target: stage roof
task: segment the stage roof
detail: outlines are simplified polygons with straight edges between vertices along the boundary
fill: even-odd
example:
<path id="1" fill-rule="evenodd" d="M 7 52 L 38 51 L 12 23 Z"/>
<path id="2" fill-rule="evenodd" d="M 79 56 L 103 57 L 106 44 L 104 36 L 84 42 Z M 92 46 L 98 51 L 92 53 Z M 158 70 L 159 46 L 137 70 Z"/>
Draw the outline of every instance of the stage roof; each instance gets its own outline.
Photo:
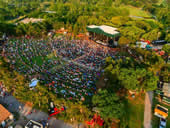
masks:
<path id="1" fill-rule="evenodd" d="M 110 26 L 104 25 L 99 26 L 93 25 L 89 25 L 88 27 L 87 25 L 87 30 L 91 32 L 97 33 L 98 34 L 102 34 L 106 36 L 112 37 L 116 37 L 120 35 L 120 33 L 116 30 L 118 29 Z"/>

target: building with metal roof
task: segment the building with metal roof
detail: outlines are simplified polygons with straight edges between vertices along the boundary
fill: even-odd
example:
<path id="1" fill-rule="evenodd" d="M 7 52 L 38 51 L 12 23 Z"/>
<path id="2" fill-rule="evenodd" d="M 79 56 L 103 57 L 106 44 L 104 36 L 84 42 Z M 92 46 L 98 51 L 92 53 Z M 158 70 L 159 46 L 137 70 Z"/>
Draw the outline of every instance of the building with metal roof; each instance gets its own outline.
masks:
<path id="1" fill-rule="evenodd" d="M 87 31 L 89 32 L 88 36 L 89 34 L 89 39 L 93 40 L 97 43 L 104 45 L 112 46 L 114 46 L 112 45 L 117 46 L 117 43 L 120 36 L 120 33 L 117 28 L 111 27 L 112 26 L 103 25 L 99 26 L 95 25 L 90 25 L 88 26 L 87 27 Z"/>
<path id="2" fill-rule="evenodd" d="M 9 123 L 13 121 L 13 115 L 4 107 L 0 104 L 0 128 L 3 127 L 4 127 Z"/>
<path id="3" fill-rule="evenodd" d="M 110 26 L 104 25 L 99 26 L 93 25 L 89 25 L 88 27 L 87 25 L 87 30 L 90 32 L 94 32 L 95 33 L 104 35 L 110 37 L 115 37 L 120 36 L 120 33 L 116 30 L 118 29 Z"/>

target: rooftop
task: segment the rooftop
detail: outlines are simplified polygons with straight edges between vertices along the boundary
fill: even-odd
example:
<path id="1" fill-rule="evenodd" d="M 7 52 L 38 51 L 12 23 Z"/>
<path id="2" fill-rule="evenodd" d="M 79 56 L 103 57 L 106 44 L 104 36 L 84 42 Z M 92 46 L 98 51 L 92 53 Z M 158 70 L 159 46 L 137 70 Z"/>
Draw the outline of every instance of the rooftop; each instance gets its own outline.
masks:
<path id="1" fill-rule="evenodd" d="M 7 109 L 0 104 L 0 123 L 1 123 L 7 119 L 11 114 Z"/>
<path id="2" fill-rule="evenodd" d="M 108 35 L 109 36 L 109 35 L 117 35 L 117 34 L 121 34 L 117 31 L 117 28 L 111 27 L 111 26 L 107 26 L 107 25 L 96 26 L 96 25 L 89 25 L 89 26 L 87 26 L 87 29 L 88 31 L 93 31 L 93 32 L 100 33 L 104 34 L 105 33 L 105 34 L 110 34 Z M 98 32 L 101 31 L 101 32 Z M 95 31 L 95 30 L 97 30 Z M 94 31 L 93 30 L 94 30 Z M 102 32 L 103 32 L 103 33 Z"/>
<path id="3" fill-rule="evenodd" d="M 42 19 L 38 18 L 40 19 L 36 18 L 26 18 L 22 20 L 19 22 L 26 24 L 30 23 L 28 22 L 34 23 L 41 22 L 45 19 Z"/>

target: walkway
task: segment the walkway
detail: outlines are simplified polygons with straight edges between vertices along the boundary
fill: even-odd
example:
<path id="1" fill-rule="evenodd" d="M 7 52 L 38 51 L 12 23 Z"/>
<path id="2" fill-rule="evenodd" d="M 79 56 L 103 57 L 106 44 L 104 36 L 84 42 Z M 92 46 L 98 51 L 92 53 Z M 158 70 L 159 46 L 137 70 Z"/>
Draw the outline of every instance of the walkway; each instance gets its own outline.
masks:
<path id="1" fill-rule="evenodd" d="M 147 92 L 145 96 L 145 104 L 144 119 L 144 128 L 152 128 L 151 120 L 152 118 L 152 103 L 153 95 L 153 91 L 149 91 L 151 92 Z"/>

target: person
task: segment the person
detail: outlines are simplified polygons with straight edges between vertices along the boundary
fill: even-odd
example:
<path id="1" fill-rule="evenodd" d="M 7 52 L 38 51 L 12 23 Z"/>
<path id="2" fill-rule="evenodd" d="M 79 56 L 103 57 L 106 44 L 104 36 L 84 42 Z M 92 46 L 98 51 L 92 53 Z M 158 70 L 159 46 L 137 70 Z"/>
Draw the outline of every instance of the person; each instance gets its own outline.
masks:
<path id="1" fill-rule="evenodd" d="M 20 104 L 19 107 L 20 112 L 22 108 Z"/>

